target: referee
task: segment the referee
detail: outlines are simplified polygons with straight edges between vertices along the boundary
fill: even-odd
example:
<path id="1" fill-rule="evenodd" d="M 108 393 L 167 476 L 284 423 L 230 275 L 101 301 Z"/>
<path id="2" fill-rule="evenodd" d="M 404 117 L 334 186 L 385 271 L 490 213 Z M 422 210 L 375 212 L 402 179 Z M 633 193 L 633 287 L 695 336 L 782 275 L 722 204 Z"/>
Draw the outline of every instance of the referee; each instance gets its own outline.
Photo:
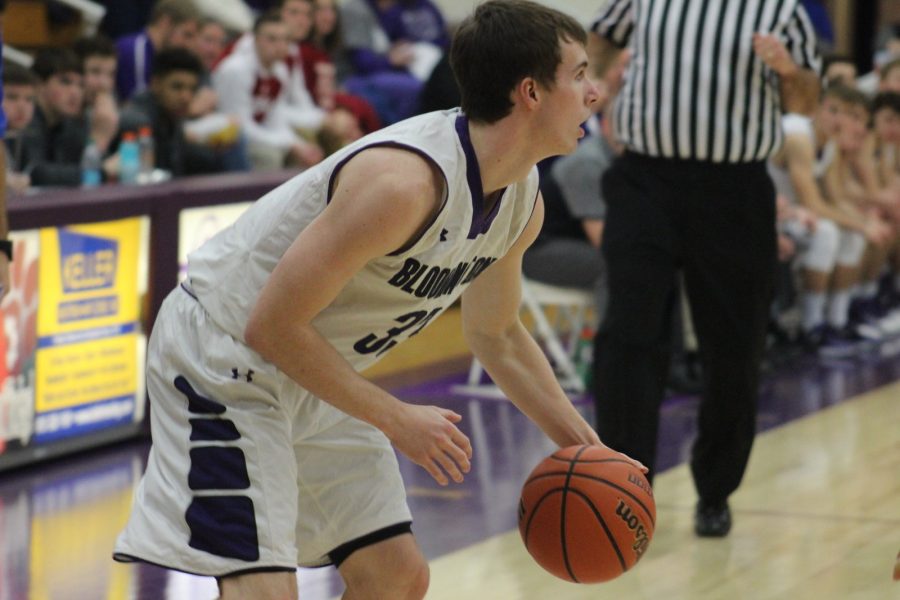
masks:
<path id="1" fill-rule="evenodd" d="M 692 311 L 705 378 L 691 468 L 699 498 L 694 522 L 697 536 L 726 536 L 732 525 L 727 499 L 742 480 L 755 434 L 759 374 L 776 262 L 775 193 L 764 162 L 781 144 L 780 116 L 783 110 L 805 110 L 818 99 L 818 57 L 813 29 L 799 0 L 609 0 L 592 25 L 592 59 L 598 67 L 612 59 L 625 47 L 631 56 L 614 114 L 615 128 L 627 150 L 602 177 L 603 196 L 609 202 L 602 249 L 608 268 L 610 304 L 595 341 L 595 384 L 598 432 L 605 443 L 646 464 L 653 474 L 661 403 L 669 364 L 669 317 L 676 295 L 676 275 L 681 271 Z"/>

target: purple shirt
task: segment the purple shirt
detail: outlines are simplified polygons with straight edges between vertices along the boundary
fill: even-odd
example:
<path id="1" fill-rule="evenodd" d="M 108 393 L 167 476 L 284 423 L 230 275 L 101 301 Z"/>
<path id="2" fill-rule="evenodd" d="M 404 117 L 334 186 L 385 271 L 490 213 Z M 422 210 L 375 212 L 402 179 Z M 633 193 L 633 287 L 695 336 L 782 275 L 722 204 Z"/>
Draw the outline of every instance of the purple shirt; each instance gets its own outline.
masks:
<path id="1" fill-rule="evenodd" d="M 149 82 L 153 59 L 155 52 L 151 41 L 144 31 L 134 34 L 123 36 L 116 40 L 116 47 L 118 59 L 116 81 L 118 96 L 121 101 L 127 101 L 135 94 L 145 90 Z"/>
<path id="2" fill-rule="evenodd" d="M 449 47 L 449 37 L 445 21 L 441 12 L 430 0 L 399 0 L 391 7 L 385 10 L 378 10 L 377 0 L 368 0 L 387 36 L 393 42 L 403 40 L 415 42 L 428 42 L 436 45 L 445 50 Z"/>

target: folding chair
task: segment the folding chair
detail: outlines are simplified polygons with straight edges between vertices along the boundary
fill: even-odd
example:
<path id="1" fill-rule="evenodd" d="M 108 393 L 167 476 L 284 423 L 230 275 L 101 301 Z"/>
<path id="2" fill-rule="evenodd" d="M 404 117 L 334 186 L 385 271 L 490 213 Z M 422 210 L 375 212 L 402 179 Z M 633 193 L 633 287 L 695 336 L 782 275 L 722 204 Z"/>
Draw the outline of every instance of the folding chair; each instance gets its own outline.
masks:
<path id="1" fill-rule="evenodd" d="M 577 371 L 576 365 L 579 337 L 586 326 L 593 327 L 592 319 L 595 297 L 592 291 L 554 286 L 522 278 L 522 301 L 521 308 L 533 323 L 532 334 L 545 351 L 564 390 L 577 394 L 585 391 L 584 383 Z M 504 397 L 499 388 L 487 377 L 480 362 L 473 357 L 466 384 L 454 386 L 453 391 L 468 395 L 500 398 Z M 551 322 L 548 308 L 554 309 Z"/>

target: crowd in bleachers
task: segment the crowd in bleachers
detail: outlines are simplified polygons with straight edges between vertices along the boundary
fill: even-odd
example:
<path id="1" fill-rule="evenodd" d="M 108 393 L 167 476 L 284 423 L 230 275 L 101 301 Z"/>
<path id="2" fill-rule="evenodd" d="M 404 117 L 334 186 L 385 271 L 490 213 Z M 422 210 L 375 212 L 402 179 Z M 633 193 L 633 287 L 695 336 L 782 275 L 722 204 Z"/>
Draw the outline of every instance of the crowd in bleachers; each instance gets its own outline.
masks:
<path id="1" fill-rule="evenodd" d="M 823 89 L 818 106 L 783 116 L 784 146 L 770 161 L 770 172 L 779 194 L 779 247 L 784 270 L 795 276 L 781 278 L 788 284 L 782 291 L 782 306 L 790 306 L 790 283 L 796 288 L 794 338 L 804 350 L 832 357 L 852 356 L 900 333 L 900 145 L 900 31 L 895 31 L 885 42 L 874 71 L 858 78 L 853 62 L 846 57 L 828 56 L 823 71 Z M 786 330 L 784 311 L 773 311 L 773 332 Z"/>
<path id="2" fill-rule="evenodd" d="M 385 125 L 420 112 L 420 91 L 449 46 L 449 31 L 440 11 L 430 0 L 279 0 L 212 3 L 201 0 L 157 0 L 128 6 L 132 12 L 146 12 L 146 24 L 131 33 L 118 31 L 126 20 L 111 9 L 103 32 L 78 40 L 73 47 L 49 46 L 29 49 L 34 61 L 30 68 L 6 61 L 4 107 L 11 117 L 6 137 L 9 188 L 18 192 L 49 186 L 78 186 L 109 182 L 148 182 L 187 175 L 311 166 L 346 144 Z"/>
<path id="3" fill-rule="evenodd" d="M 195 174 L 310 166 L 366 133 L 420 112 L 457 105 L 458 97 L 446 57 L 451 30 L 432 0 L 235 0 L 219 5 L 199 0 L 160 0 L 146 4 L 147 22 L 136 32 L 115 31 L 121 20 L 109 19 L 109 32 L 78 40 L 73 47 L 36 48 L 30 69 L 7 61 L 3 77 L 7 131 L 8 185 L 16 193 L 46 186 L 78 186 L 109 182 L 152 181 Z M 823 74 L 823 92 L 818 106 L 789 113 L 784 119 L 785 145 L 769 163 L 779 194 L 779 248 L 785 283 L 773 308 L 772 340 L 826 355 L 847 355 L 900 331 L 900 31 L 880 44 L 873 72 L 859 75 L 852 57 L 829 55 Z M 556 174 L 575 164 L 585 172 L 556 177 L 548 167 L 543 174 L 548 210 L 546 231 L 526 261 L 526 272 L 592 273 L 582 287 L 596 285 L 594 274 L 601 266 L 565 270 L 533 259 L 557 228 L 579 232 L 583 226 L 595 229 L 582 254 L 595 260 L 602 230 L 602 204 L 572 211 L 565 196 L 574 197 L 572 181 L 598 181 L 604 166 L 582 158 L 594 152 L 607 164 L 615 147 L 615 134 L 598 114 L 595 139 L 607 138 L 595 152 L 589 147 L 555 169 Z M 242 20 L 228 7 L 235 3 L 252 18 Z M 569 252 L 560 264 L 573 264 Z"/>
<path id="4" fill-rule="evenodd" d="M 816 105 L 792 108 L 783 118 L 784 146 L 769 160 L 769 170 L 778 193 L 779 288 L 771 311 L 769 361 L 775 363 L 805 355 L 844 358 L 877 350 L 883 342 L 900 337 L 900 27 L 890 29 L 877 53 L 874 71 L 859 76 L 853 58 L 827 53 L 821 81 L 822 92 Z M 596 265 L 603 226 L 604 198 L 595 198 L 591 207 L 584 204 L 583 191 L 590 187 L 594 196 L 602 196 L 597 185 L 614 152 L 620 152 L 610 120 L 600 114 L 586 126 L 587 137 L 573 156 L 548 160 L 541 172 L 546 211 L 544 228 L 536 244 L 525 254 L 525 275 L 546 283 L 597 290 L 601 312 L 606 293 L 602 265 Z M 673 318 L 676 339 L 680 339 L 669 387 L 676 391 L 698 391 L 702 383 L 688 309 L 676 306 Z M 622 68 L 611 68 L 600 81 L 604 93 L 616 94 Z M 608 115 L 616 99 L 605 101 Z"/>

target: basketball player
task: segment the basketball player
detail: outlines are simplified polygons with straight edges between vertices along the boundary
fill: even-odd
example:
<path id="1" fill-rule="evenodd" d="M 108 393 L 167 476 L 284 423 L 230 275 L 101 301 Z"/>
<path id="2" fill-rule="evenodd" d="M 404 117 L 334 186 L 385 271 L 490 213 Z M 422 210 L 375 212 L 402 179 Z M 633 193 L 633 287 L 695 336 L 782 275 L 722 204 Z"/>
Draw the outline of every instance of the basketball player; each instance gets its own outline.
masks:
<path id="1" fill-rule="evenodd" d="M 837 332 L 846 325 L 851 289 L 867 240 L 878 244 L 889 233 L 879 221 L 861 213 L 846 210 L 828 201 L 822 193 L 819 182 L 835 158 L 837 151 L 836 137 L 839 130 L 838 119 L 831 114 L 841 109 L 840 86 L 833 86 L 825 92 L 814 119 L 804 114 L 791 113 L 781 116 L 785 144 L 769 161 L 769 171 L 777 190 L 793 204 L 809 210 L 817 219 L 814 229 L 798 234 L 803 250 L 800 261 L 804 289 L 801 296 L 801 341 L 808 350 L 832 356 L 849 350 L 848 344 L 842 342 Z"/>
<path id="2" fill-rule="evenodd" d="M 461 25 L 452 50 L 452 64 L 462 90 L 462 109 L 423 115 L 367 136 L 264 196 L 235 223 L 191 256 L 187 282 L 168 296 L 154 325 L 148 357 L 148 392 L 153 401 L 151 454 L 128 525 L 115 546 L 116 559 L 143 561 L 218 578 L 222 598 L 296 598 L 295 566 L 336 564 L 346 584 L 345 598 L 422 599 L 428 586 L 428 566 L 410 531 L 410 514 L 393 448 L 427 470 L 439 485 L 462 481 L 472 462 L 472 445 L 457 426 L 462 417 L 447 409 L 405 403 L 356 374 L 429 324 L 462 294 L 465 333 L 473 351 L 509 398 L 560 446 L 601 442 L 562 392 L 544 356 L 518 319 L 522 253 L 539 232 L 543 213 L 535 164 L 546 156 L 574 151 L 598 91 L 586 75 L 585 33 L 576 20 L 526 0 L 490 0 Z"/>

